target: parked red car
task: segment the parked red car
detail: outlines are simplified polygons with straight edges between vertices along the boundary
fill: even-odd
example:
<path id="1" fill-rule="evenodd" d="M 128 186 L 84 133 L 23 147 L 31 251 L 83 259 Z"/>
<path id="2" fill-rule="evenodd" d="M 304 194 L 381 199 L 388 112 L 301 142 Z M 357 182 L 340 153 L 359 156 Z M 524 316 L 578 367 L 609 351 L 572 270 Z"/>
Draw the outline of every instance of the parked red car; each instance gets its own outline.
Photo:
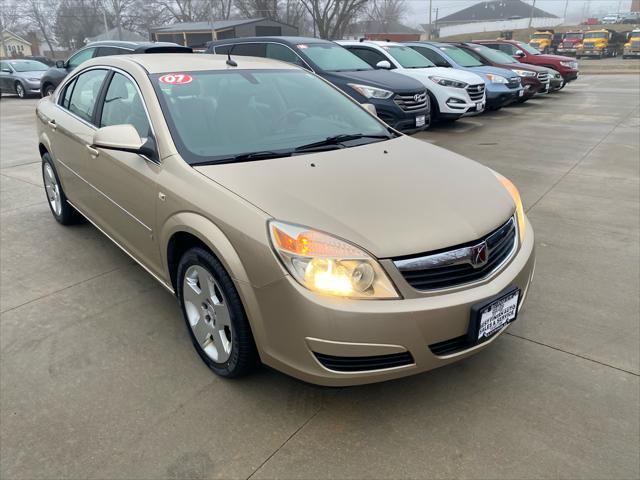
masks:
<path id="1" fill-rule="evenodd" d="M 454 43 L 454 45 L 464 50 L 484 64 L 511 70 L 519 76 L 524 89 L 524 95 L 517 101 L 521 102 L 525 101 L 538 93 L 547 93 L 550 89 L 550 79 L 549 72 L 546 68 L 519 62 L 512 57 L 498 50 L 492 49 L 487 46 L 466 42 Z"/>
<path id="2" fill-rule="evenodd" d="M 535 65 L 551 68 L 559 72 L 567 83 L 577 79 L 579 71 L 577 61 L 570 57 L 555 55 L 548 55 L 540 53 L 538 50 L 525 43 L 519 41 L 498 39 L 499 40 L 484 40 L 472 41 L 475 43 L 485 45 L 496 50 L 502 51 L 512 56 L 520 62 Z"/>

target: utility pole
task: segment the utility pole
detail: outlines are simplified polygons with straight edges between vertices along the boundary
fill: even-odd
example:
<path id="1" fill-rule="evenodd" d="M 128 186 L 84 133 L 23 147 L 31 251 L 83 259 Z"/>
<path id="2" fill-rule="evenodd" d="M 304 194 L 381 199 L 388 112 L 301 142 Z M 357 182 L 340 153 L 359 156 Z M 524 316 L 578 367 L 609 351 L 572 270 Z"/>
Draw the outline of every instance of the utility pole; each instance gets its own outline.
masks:
<path id="1" fill-rule="evenodd" d="M 106 14 L 106 10 L 103 8 L 102 14 L 103 12 L 103 17 L 105 32 L 106 33 L 109 31 L 108 26 Z"/>
<path id="2" fill-rule="evenodd" d="M 429 21 L 428 40 L 431 40 L 432 38 L 432 0 L 429 0 L 429 17 L 428 15 Z"/>
<path id="3" fill-rule="evenodd" d="M 566 22 L 569 0 L 566 0 L 565 3 L 564 11 L 563 16 L 563 21 L 566 25 Z"/>
<path id="4" fill-rule="evenodd" d="M 536 0 L 533 0 L 532 4 L 528 26 L 529 30 L 532 26 L 532 21 L 534 13 Z"/>
<path id="5" fill-rule="evenodd" d="M 440 8 L 436 7 L 435 12 L 436 13 L 435 18 L 435 23 L 434 27 L 436 38 L 439 38 L 438 27 L 438 15 L 439 9 Z"/>

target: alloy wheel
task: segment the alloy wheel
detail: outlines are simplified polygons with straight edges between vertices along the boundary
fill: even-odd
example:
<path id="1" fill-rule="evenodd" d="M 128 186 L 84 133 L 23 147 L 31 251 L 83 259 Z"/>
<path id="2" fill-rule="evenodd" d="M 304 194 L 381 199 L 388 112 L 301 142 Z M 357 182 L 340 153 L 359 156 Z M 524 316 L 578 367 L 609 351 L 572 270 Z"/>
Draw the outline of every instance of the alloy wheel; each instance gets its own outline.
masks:
<path id="1" fill-rule="evenodd" d="M 60 216 L 62 212 L 62 204 L 60 188 L 52 168 L 48 163 L 45 163 L 44 170 L 44 182 L 47 195 L 51 208 L 56 216 Z"/>
<path id="2" fill-rule="evenodd" d="M 192 265 L 187 269 L 183 282 L 183 299 L 185 309 L 191 330 L 198 344 L 210 359 L 217 363 L 224 363 L 229 359 L 232 347 L 233 328 L 229 309 L 221 288 L 211 274 L 203 267 L 199 265 Z"/>
<path id="3" fill-rule="evenodd" d="M 16 83 L 16 92 L 19 98 L 24 98 L 25 96 L 25 91 L 23 85 L 20 83 Z"/>

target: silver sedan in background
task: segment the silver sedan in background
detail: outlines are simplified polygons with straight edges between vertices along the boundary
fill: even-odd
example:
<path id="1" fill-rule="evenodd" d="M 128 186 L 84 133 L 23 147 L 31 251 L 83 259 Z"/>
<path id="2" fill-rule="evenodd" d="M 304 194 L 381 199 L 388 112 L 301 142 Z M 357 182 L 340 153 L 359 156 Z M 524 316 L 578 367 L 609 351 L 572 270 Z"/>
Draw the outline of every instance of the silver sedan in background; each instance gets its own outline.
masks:
<path id="1" fill-rule="evenodd" d="M 5 59 L 0 61 L 0 93 L 16 93 L 21 99 L 31 95 L 40 95 L 40 88 L 41 78 L 44 73 L 49 67 L 45 64 L 35 60 L 23 59 Z"/>

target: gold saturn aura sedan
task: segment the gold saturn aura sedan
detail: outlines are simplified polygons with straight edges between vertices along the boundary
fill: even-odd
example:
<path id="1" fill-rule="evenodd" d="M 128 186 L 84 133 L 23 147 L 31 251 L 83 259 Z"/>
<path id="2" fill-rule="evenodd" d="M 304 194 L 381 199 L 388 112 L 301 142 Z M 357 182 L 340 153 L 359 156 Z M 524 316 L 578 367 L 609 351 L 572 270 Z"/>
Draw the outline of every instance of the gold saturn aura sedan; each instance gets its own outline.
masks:
<path id="1" fill-rule="evenodd" d="M 215 373 L 228 378 L 243 375 L 261 362 L 304 381 L 326 385 L 364 384 L 416 374 L 459 360 L 487 347 L 517 319 L 534 272 L 534 235 L 517 190 L 507 178 L 469 159 L 394 131 L 370 111 L 315 74 L 293 65 L 268 59 L 185 54 L 103 56 L 83 63 L 36 107 L 44 185 L 53 217 L 64 226 L 85 217 L 176 296 L 196 352 Z"/>

